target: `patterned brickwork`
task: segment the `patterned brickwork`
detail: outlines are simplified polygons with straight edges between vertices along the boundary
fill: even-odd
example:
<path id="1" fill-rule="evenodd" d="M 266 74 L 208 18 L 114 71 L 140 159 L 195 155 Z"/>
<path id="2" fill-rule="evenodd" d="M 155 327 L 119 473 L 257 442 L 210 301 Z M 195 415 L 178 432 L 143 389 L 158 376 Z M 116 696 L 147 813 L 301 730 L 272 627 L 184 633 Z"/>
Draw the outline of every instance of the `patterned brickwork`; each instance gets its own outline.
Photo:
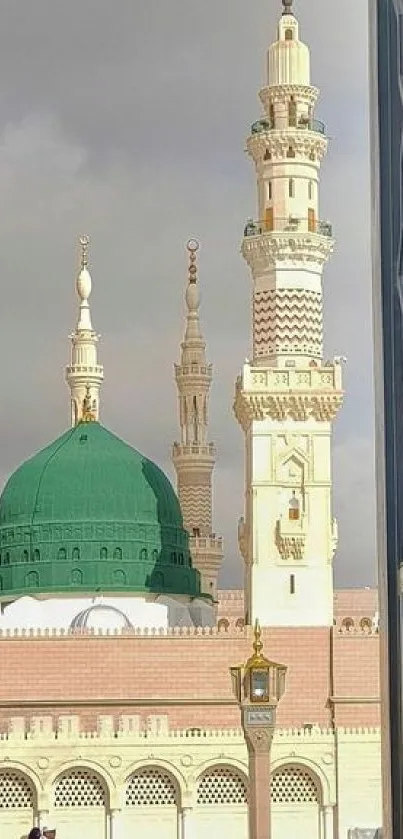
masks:
<path id="1" fill-rule="evenodd" d="M 322 357 L 323 326 L 322 301 L 322 293 L 301 289 L 269 289 L 271 290 L 256 291 L 254 295 L 253 312 L 254 357 L 267 356 L 272 356 L 278 353 L 292 354 L 296 352 L 318 358 Z"/>

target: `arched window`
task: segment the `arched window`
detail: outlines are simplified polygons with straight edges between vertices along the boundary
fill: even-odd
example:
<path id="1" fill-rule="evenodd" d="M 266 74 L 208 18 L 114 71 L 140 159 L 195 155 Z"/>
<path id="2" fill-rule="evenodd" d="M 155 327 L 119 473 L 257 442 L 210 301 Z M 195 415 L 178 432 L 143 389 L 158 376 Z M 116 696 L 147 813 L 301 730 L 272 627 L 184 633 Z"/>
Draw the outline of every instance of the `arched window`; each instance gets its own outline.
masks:
<path id="1" fill-rule="evenodd" d="M 72 553 L 72 559 L 75 560 L 79 560 L 80 558 L 80 551 L 78 547 L 74 547 Z"/>
<path id="2" fill-rule="evenodd" d="M 6 552 L 4 558 L 4 564 L 5 566 L 10 564 L 10 553 L 8 552 Z"/>
<path id="3" fill-rule="evenodd" d="M 313 184 L 311 180 L 309 180 L 308 185 L 308 199 L 311 201 L 313 197 Z"/>
<path id="4" fill-rule="evenodd" d="M 66 553 L 66 549 L 64 548 L 60 548 L 58 552 L 58 557 L 59 561 L 65 561 L 66 559 L 67 554 Z"/>
<path id="5" fill-rule="evenodd" d="M 288 104 L 288 123 L 289 127 L 296 127 L 297 123 L 297 106 L 295 101 L 292 96 Z"/>
<path id="6" fill-rule="evenodd" d="M 287 158 L 295 158 L 295 151 L 291 144 L 288 148 L 287 151 Z"/>
<path id="7" fill-rule="evenodd" d="M 25 580 L 25 585 L 27 588 L 32 587 L 30 588 L 35 588 L 39 586 L 39 576 L 37 572 L 35 571 L 31 571 L 26 575 Z"/>
<path id="8" fill-rule="evenodd" d="M 236 621 L 235 626 L 239 629 L 243 629 L 245 625 L 245 622 L 243 618 L 238 618 Z"/>
<path id="9" fill-rule="evenodd" d="M 169 773 L 158 767 L 148 767 L 139 770 L 128 779 L 126 790 L 126 798 L 125 802 L 127 807 L 177 807 L 179 799 L 178 788 L 175 780 Z"/>
<path id="10" fill-rule="evenodd" d="M 36 796 L 34 787 L 31 780 L 26 776 L 16 770 L 10 769 L 2 769 L 0 772 L 0 810 L 5 809 L 34 809 L 36 805 Z"/>
<path id="11" fill-rule="evenodd" d="M 300 506 L 299 501 L 296 497 L 294 490 L 292 496 L 289 501 L 289 508 L 288 512 L 289 516 L 289 520 L 298 520 L 300 517 Z"/>
<path id="12" fill-rule="evenodd" d="M 100 559 L 102 560 L 106 560 L 108 556 L 108 551 L 106 547 L 102 547 L 100 550 Z"/>
<path id="13" fill-rule="evenodd" d="M 73 569 L 71 573 L 71 581 L 73 585 L 81 585 L 83 581 L 83 575 L 81 570 L 79 569 Z"/>
<path id="14" fill-rule="evenodd" d="M 285 39 L 286 41 L 290 41 L 294 39 L 294 33 L 292 29 L 291 28 L 287 28 L 285 31 Z"/>
<path id="15" fill-rule="evenodd" d="M 22 556 L 23 562 L 28 562 L 29 560 L 29 554 L 28 550 L 24 550 Z"/>
<path id="16" fill-rule="evenodd" d="M 231 767 L 223 766 L 219 766 L 211 768 L 205 772 L 199 780 L 197 791 L 197 804 L 202 806 L 231 805 L 243 805 L 247 803 L 247 793 L 245 780 L 237 770 Z"/>
<path id="17" fill-rule="evenodd" d="M 298 766 L 286 766 L 280 768 L 274 772 L 271 782 L 271 796 L 273 803 L 277 804 L 294 803 L 320 803 L 321 798 L 319 781 L 315 779 L 306 767 Z"/>
<path id="18" fill-rule="evenodd" d="M 157 549 L 153 549 L 152 554 L 152 558 L 153 562 L 157 562 L 159 557 L 159 553 Z"/>
<path id="19" fill-rule="evenodd" d="M 295 190 L 294 183 L 294 179 L 290 178 L 288 182 L 288 193 L 290 198 L 293 198 L 294 196 Z"/>
<path id="20" fill-rule="evenodd" d="M 269 180 L 268 185 L 268 199 L 271 200 L 272 200 L 272 182 L 273 181 Z"/>
<path id="21" fill-rule="evenodd" d="M 145 562 L 148 560 L 148 552 L 146 548 L 144 548 L 140 550 L 140 561 Z"/>
<path id="22" fill-rule="evenodd" d="M 32 556 L 32 560 L 35 562 L 39 562 L 40 560 L 40 553 L 38 549 L 34 549 Z"/>
<path id="23" fill-rule="evenodd" d="M 100 777 L 90 770 L 81 768 L 67 770 L 56 780 L 53 793 L 54 805 L 57 808 L 98 807 L 105 807 L 107 798 L 104 784 Z"/>
<path id="24" fill-rule="evenodd" d="M 113 572 L 113 579 L 115 584 L 118 585 L 126 585 L 127 581 L 125 572 L 122 570 L 118 569 Z"/>
<path id="25" fill-rule="evenodd" d="M 264 160 L 266 161 L 271 160 L 272 156 L 270 151 L 267 148 L 264 155 Z"/>
<path id="26" fill-rule="evenodd" d="M 116 547 L 114 551 L 114 555 L 113 555 L 115 560 L 121 560 L 122 558 L 122 550 L 120 547 Z"/>

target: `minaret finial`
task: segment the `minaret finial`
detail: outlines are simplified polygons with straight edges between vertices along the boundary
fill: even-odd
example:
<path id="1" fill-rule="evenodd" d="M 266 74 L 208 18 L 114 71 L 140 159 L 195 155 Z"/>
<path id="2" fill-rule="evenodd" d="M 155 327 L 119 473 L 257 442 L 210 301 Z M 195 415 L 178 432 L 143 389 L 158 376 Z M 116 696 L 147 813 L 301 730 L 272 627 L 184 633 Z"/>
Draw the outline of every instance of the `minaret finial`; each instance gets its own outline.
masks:
<path id="1" fill-rule="evenodd" d="M 81 256 L 81 270 L 88 267 L 88 248 L 90 241 L 89 237 L 86 235 L 80 236 Z"/>
<path id="2" fill-rule="evenodd" d="M 283 15 L 288 15 L 293 14 L 292 6 L 293 4 L 293 0 L 282 0 L 283 8 Z"/>
<path id="3" fill-rule="evenodd" d="M 197 282 L 197 273 L 196 254 L 200 247 L 199 243 L 196 239 L 192 238 L 188 240 L 186 247 L 189 253 L 189 283 L 193 284 Z"/>

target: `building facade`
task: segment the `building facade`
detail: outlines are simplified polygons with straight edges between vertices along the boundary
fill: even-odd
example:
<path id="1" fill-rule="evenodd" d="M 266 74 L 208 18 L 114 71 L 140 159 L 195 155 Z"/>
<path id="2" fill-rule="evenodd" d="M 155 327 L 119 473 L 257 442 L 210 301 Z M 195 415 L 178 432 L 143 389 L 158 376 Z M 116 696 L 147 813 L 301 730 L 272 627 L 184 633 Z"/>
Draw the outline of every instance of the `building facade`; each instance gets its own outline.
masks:
<path id="1" fill-rule="evenodd" d="M 245 433 L 245 515 L 239 526 L 239 542 L 245 568 L 245 587 L 239 591 L 221 591 L 217 584 L 224 546 L 213 530 L 212 480 L 216 453 L 208 432 L 208 398 L 212 374 L 200 326 L 196 242 L 189 242 L 186 328 L 175 376 L 178 390 L 180 437 L 173 450 L 178 496 L 159 467 L 100 425 L 100 387 L 103 378 L 88 303 L 91 287 L 86 238 L 83 242 L 77 285 L 80 311 L 66 377 L 70 389 L 71 429 L 16 470 L 0 496 L 0 836 L 23 837 L 34 823 L 57 829 L 57 839 L 83 834 L 90 839 L 121 839 L 140 833 L 152 839 L 203 839 L 208 831 L 214 839 L 226 832 L 234 839 L 247 839 L 248 759 L 228 668 L 250 657 L 253 622 L 259 617 L 266 655 L 287 665 L 287 688 L 279 706 L 272 755 L 273 839 L 356 839 L 373 835 L 381 822 L 378 595 L 373 589 L 334 591 L 332 566 L 337 544 L 337 527 L 332 513 L 331 425 L 342 403 L 341 360 L 326 361 L 323 351 L 322 270 L 333 248 L 332 227 L 319 219 L 319 171 L 327 146 L 325 129 L 313 114 L 319 91 L 311 85 L 309 49 L 301 41 L 291 0 L 284 0 L 276 39 L 269 49 L 267 85 L 260 91 L 264 114 L 253 125 L 247 146 L 256 168 L 259 220 L 247 222 L 242 248 L 253 277 L 253 353 L 236 384 L 235 414 Z"/>

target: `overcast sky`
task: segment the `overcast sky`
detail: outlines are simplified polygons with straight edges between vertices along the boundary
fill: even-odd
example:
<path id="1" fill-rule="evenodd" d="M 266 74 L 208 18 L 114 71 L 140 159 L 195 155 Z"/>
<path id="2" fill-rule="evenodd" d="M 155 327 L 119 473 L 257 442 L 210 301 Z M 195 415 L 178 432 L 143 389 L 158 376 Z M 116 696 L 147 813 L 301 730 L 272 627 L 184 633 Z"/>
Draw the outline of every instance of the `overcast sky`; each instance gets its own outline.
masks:
<path id="1" fill-rule="evenodd" d="M 101 334 L 100 357 L 106 371 L 102 397 L 102 422 L 157 462 L 171 475 L 170 446 L 178 434 L 176 397 L 172 366 L 178 355 L 183 326 L 186 267 L 185 241 L 191 236 L 199 237 L 203 328 L 215 374 L 211 405 L 211 437 L 219 448 L 215 480 L 215 529 L 225 537 L 226 559 L 221 581 L 224 586 L 241 584 L 242 572 L 236 537 L 238 516 L 243 513 L 243 435 L 232 415 L 233 383 L 250 348 L 250 275 L 238 251 L 245 219 L 256 214 L 254 170 L 243 149 L 250 125 L 260 114 L 258 91 L 265 82 L 265 52 L 275 33 L 281 5 L 273 0 L 113 0 L 0 0 L 0 259 L 1 281 L 0 332 L 2 391 L 0 418 L 2 482 L 22 460 L 63 432 L 69 423 L 69 399 L 63 369 L 69 358 L 69 339 L 76 320 L 75 280 L 78 234 L 91 235 L 92 311 L 93 325 Z M 345 405 L 335 428 L 334 463 L 334 507 L 339 521 L 340 543 L 335 565 L 337 585 L 369 585 L 375 581 L 372 368 L 366 3 L 344 0 L 299 0 L 295 5 L 303 39 L 311 46 L 312 82 L 322 89 L 316 116 L 325 121 L 332 142 L 322 171 L 321 216 L 333 222 L 338 248 L 324 275 L 326 339 L 326 355 L 347 355 Z"/>

